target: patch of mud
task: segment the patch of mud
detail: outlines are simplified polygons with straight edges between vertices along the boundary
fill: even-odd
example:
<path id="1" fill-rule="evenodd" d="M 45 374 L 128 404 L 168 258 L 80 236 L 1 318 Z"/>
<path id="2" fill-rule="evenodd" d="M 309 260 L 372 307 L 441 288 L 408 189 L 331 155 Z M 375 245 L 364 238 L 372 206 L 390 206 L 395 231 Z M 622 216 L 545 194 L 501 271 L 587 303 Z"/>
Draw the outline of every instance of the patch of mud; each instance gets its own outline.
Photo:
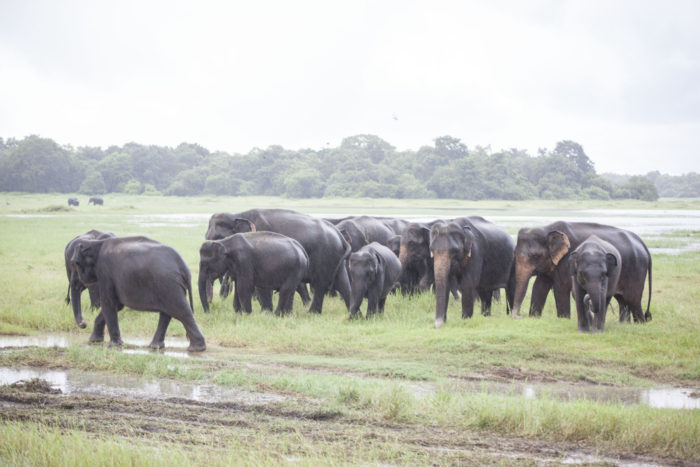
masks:
<path id="1" fill-rule="evenodd" d="M 284 402 L 289 397 L 272 393 L 255 392 L 209 384 L 197 384 L 172 380 L 140 377 L 129 375 L 117 375 L 98 373 L 90 373 L 72 370 L 60 371 L 29 367 L 17 368 L 0 367 L 0 384 L 5 385 L 21 384 L 25 381 L 39 379 L 60 393 L 67 394 L 89 394 L 116 397 L 125 397 L 145 399 L 162 399 L 175 398 L 206 402 L 231 402 L 253 404 L 263 404 Z"/>

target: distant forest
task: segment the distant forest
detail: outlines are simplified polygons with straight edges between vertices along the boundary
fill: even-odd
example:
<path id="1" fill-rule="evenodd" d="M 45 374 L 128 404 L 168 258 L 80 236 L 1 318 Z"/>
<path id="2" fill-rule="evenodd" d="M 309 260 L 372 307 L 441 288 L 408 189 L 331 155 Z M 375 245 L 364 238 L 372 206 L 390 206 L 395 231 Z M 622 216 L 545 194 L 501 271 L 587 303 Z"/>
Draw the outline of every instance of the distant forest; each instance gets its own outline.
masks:
<path id="1" fill-rule="evenodd" d="M 599 199 L 628 198 L 655 200 L 659 197 L 700 197 L 700 175 L 692 172 L 678 177 L 650 171 L 646 176 L 597 174 L 593 163 L 579 144 L 573 141 L 560 141 L 553 150 L 540 149 L 535 157 L 520 149 L 492 152 L 489 147 L 469 147 L 458 138 L 444 135 L 415 151 L 398 151 L 386 141 L 374 135 L 358 135 L 345 138 L 338 147 L 291 150 L 276 145 L 242 154 L 212 152 L 197 144 L 183 143 L 174 148 L 133 143 L 103 149 L 99 147 L 73 147 L 59 144 L 51 139 L 32 135 L 21 140 L 0 138 L 0 191 L 80 193 L 88 194 L 123 193 L 185 196 L 196 195 L 270 195 L 297 198 L 332 197 L 449 198 L 473 200 L 490 199 L 516 200 L 529 199 Z"/>

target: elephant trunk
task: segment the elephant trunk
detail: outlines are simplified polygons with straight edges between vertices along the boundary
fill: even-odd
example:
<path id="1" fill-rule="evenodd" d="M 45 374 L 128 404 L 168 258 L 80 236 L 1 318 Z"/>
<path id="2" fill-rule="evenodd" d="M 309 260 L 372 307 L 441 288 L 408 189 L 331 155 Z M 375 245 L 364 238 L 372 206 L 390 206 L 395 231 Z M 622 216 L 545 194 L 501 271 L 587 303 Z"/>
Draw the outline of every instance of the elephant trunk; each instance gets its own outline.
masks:
<path id="1" fill-rule="evenodd" d="M 367 288 L 366 284 L 362 281 L 358 280 L 353 280 L 351 284 L 351 297 L 350 301 L 349 314 L 352 319 L 357 313 L 361 305 L 365 295 Z"/>
<path id="2" fill-rule="evenodd" d="M 450 289 L 449 284 L 449 277 L 451 266 L 449 254 L 446 251 L 435 255 L 434 260 L 435 289 L 436 297 L 436 308 L 435 327 L 440 328 L 446 320 L 446 314 L 449 298 Z"/>
<path id="3" fill-rule="evenodd" d="M 212 294 L 212 287 L 213 289 L 212 281 L 207 277 L 207 273 L 206 268 L 200 267 L 198 279 L 198 286 L 200 299 L 204 312 L 209 312 L 209 307 L 210 297 Z"/>
<path id="4" fill-rule="evenodd" d="M 82 329 L 86 328 L 86 324 L 83 319 L 82 315 L 81 304 L 81 287 L 71 281 L 70 292 L 73 309 L 74 317 L 76 323 L 78 327 Z"/>
<path id="5" fill-rule="evenodd" d="M 589 287 L 588 295 L 589 295 L 591 303 L 591 310 L 593 313 L 593 323 L 595 328 L 602 330 L 606 313 L 606 298 L 605 293 L 600 286 L 596 287 Z"/>
<path id="6" fill-rule="evenodd" d="M 516 255 L 515 278 L 515 287 L 513 309 L 510 317 L 517 318 L 521 317 L 518 314 L 523 302 L 528 288 L 529 280 L 535 269 L 534 265 L 529 264 L 527 257 Z"/>

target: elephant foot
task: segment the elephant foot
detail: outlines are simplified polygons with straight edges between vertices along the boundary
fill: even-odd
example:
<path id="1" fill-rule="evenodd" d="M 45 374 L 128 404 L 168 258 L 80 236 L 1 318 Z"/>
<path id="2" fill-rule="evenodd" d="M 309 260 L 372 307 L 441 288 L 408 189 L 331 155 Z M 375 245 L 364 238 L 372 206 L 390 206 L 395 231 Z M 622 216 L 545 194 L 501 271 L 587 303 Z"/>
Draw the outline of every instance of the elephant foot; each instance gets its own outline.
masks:
<path id="1" fill-rule="evenodd" d="M 203 342 L 199 344 L 191 344 L 188 348 L 188 352 L 201 352 L 206 350 L 206 346 L 204 342 Z"/>
<path id="2" fill-rule="evenodd" d="M 149 348 L 150 348 L 154 350 L 159 350 L 164 348 L 165 346 L 163 341 L 159 342 L 153 341 L 149 344 Z"/>
<path id="3" fill-rule="evenodd" d="M 115 348 L 113 347 L 121 348 L 123 344 L 123 341 L 120 339 L 116 341 L 115 340 L 111 340 L 108 346 L 110 348 Z"/>
<path id="4" fill-rule="evenodd" d="M 444 320 L 442 319 L 436 319 L 435 322 L 435 328 L 438 329 L 442 327 L 444 323 Z"/>
<path id="5" fill-rule="evenodd" d="M 92 343 L 100 343 L 104 342 L 104 335 L 100 336 L 100 335 L 91 334 L 89 338 L 89 342 Z"/>
<path id="6" fill-rule="evenodd" d="M 591 333 L 590 329 L 578 327 L 578 332 L 583 333 L 589 334 Z"/>
<path id="7" fill-rule="evenodd" d="M 350 313 L 349 318 L 349 320 L 354 320 L 358 319 L 362 317 L 362 313 L 358 312 L 353 312 L 355 313 Z M 369 319 L 369 314 L 367 316 Z"/>
<path id="8" fill-rule="evenodd" d="M 83 321 L 79 322 L 81 323 L 77 323 L 77 326 L 81 329 L 85 329 L 87 326 L 85 322 Z"/>
<path id="9" fill-rule="evenodd" d="M 308 313 L 321 314 L 321 310 L 313 309 L 315 308 L 310 308 L 308 311 Z"/>

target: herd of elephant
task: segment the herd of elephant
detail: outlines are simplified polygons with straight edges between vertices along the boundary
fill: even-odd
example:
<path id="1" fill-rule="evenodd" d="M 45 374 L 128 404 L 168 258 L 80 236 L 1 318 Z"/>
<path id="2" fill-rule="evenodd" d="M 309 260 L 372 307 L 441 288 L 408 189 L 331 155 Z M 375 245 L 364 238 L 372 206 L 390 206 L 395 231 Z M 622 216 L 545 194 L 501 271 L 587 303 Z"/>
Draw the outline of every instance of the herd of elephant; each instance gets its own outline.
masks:
<path id="1" fill-rule="evenodd" d="M 492 301 L 505 288 L 507 313 L 518 319 L 530 277 L 536 276 L 531 296 L 530 316 L 540 316 L 550 289 L 554 294 L 558 317 L 570 317 L 570 293 L 576 302 L 579 332 L 603 331 L 608 306 L 613 296 L 619 304 L 620 321 L 650 321 L 652 255 L 640 237 L 632 232 L 608 225 L 559 221 L 543 227 L 520 229 L 516 243 L 505 230 L 477 215 L 418 223 L 387 217 L 355 216 L 342 219 L 321 219 L 287 209 L 254 209 L 236 214 L 220 213 L 211 216 L 200 254 L 198 289 L 204 312 L 209 311 L 214 281 L 220 281 L 224 297 L 234 288 L 234 310 L 250 313 L 254 295 L 264 310 L 273 310 L 272 291 L 280 292 L 274 313 L 281 315 L 291 312 L 294 294 L 298 293 L 310 312 L 321 313 L 326 293 L 339 293 L 346 305 L 350 318 L 361 316 L 360 305 L 367 298 L 367 317 L 383 311 L 388 294 L 397 290 L 406 295 L 434 289 L 436 304 L 435 327 L 444 325 L 450 294 L 461 299 L 463 319 L 472 317 L 475 298 L 480 298 L 482 315 L 489 315 Z M 102 343 L 106 325 L 112 346 L 122 344 L 116 313 L 124 307 L 161 313 L 151 347 L 163 349 L 166 330 L 172 317 L 184 325 L 191 352 L 206 350 L 205 340 L 195 321 L 190 271 L 182 257 L 171 247 L 145 237 L 117 237 L 113 234 L 92 230 L 71 240 L 64 251 L 69 286 L 66 302 L 72 302 L 76 324 L 85 329 L 80 302 L 81 291 L 88 289 L 93 307 L 100 307 L 89 341 Z M 642 308 L 642 298 L 647 274 L 649 286 L 646 313 Z M 306 284 L 314 294 L 311 300 Z"/>

